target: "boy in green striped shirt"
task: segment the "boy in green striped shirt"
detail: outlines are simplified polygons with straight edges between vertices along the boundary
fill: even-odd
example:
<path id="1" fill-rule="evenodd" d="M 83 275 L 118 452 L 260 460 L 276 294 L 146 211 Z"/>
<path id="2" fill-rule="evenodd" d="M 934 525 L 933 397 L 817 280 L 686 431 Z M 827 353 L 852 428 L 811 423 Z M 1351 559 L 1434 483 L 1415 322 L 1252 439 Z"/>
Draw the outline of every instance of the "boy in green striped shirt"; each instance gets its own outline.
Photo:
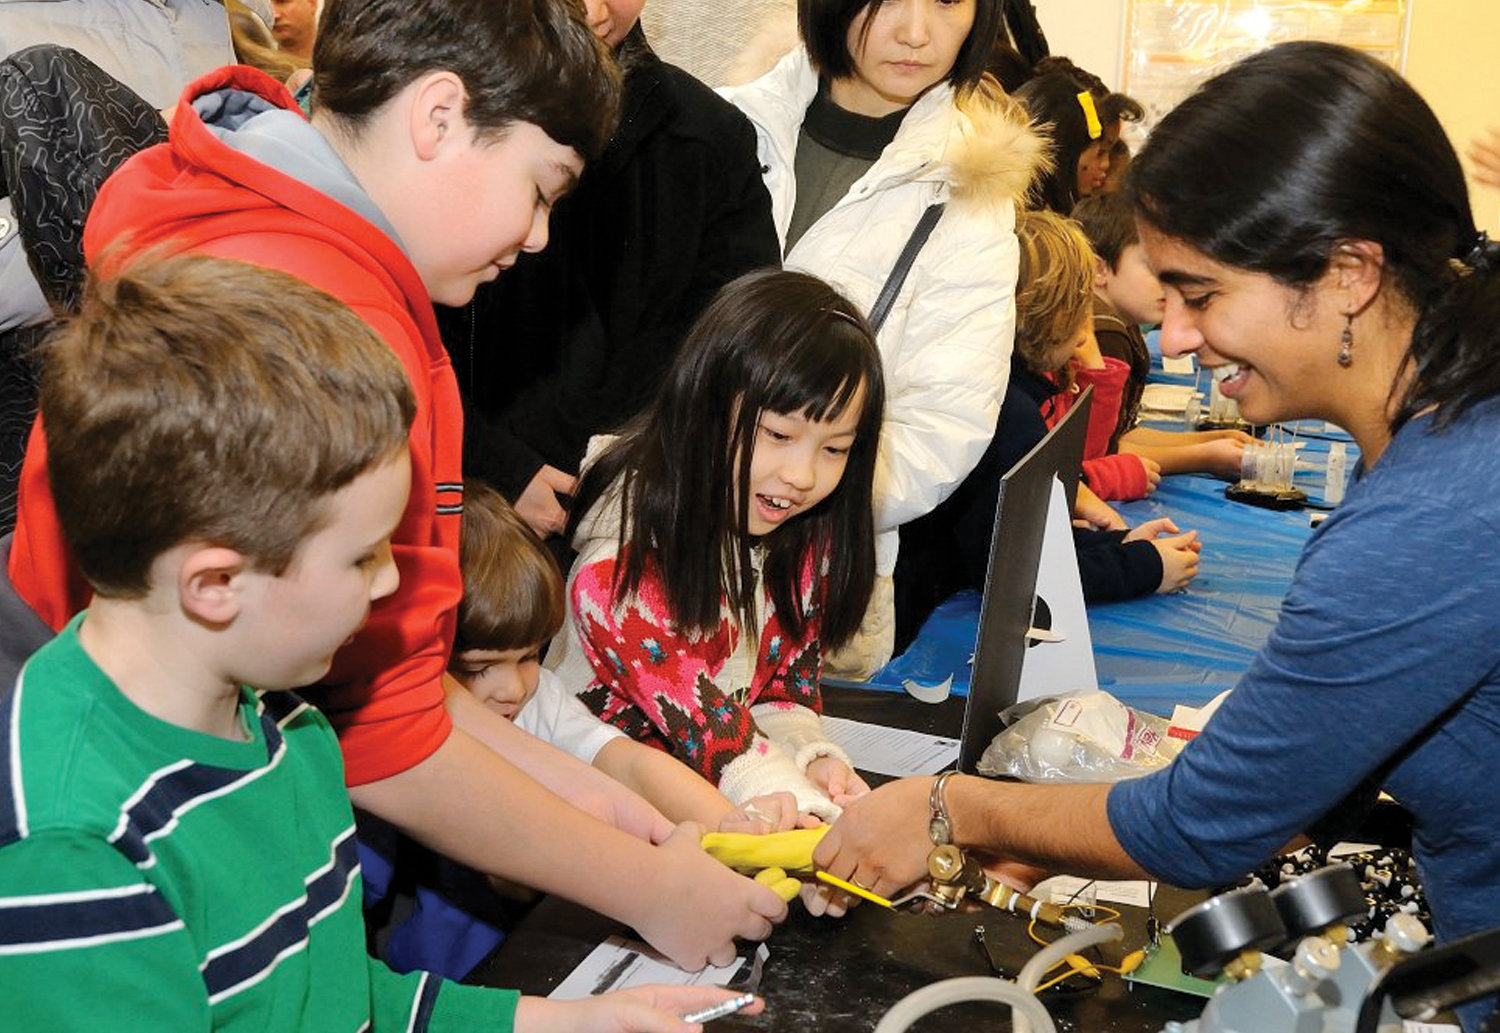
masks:
<path id="1" fill-rule="evenodd" d="M 654 988 L 566 1004 L 448 983 L 423 973 L 399 976 L 365 954 L 360 878 L 338 744 L 323 715 L 284 689 L 318 681 L 337 650 L 399 582 L 389 540 L 406 507 L 411 479 L 407 435 L 416 404 L 398 358 L 342 303 L 285 274 L 218 259 L 191 257 L 142 263 L 95 287 L 83 311 L 48 347 L 41 394 L 50 480 L 62 527 L 95 594 L 92 605 L 28 662 L 14 688 L 0 698 L 0 997 L 17 1029 L 294 1030 L 692 1031 L 678 1015 L 729 997 L 714 989 Z"/>

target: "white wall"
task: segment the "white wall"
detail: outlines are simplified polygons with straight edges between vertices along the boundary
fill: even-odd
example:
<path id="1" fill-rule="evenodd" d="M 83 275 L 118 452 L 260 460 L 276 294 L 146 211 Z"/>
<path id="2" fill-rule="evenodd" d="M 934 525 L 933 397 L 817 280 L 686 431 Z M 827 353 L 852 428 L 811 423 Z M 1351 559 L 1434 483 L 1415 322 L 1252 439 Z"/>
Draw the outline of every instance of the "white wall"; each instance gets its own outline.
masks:
<path id="1" fill-rule="evenodd" d="M 1500 126 L 1500 61 L 1493 56 L 1494 42 L 1500 39 L 1500 4 L 1493 0 L 1408 0 L 1411 14 L 1406 76 L 1435 110 L 1461 154 L 1472 137 L 1486 126 Z M 1034 0 L 1053 54 L 1066 55 L 1115 86 L 1121 81 L 1121 47 L 1126 0 Z M 1500 191 L 1471 183 L 1471 200 L 1478 225 L 1500 239 Z"/>

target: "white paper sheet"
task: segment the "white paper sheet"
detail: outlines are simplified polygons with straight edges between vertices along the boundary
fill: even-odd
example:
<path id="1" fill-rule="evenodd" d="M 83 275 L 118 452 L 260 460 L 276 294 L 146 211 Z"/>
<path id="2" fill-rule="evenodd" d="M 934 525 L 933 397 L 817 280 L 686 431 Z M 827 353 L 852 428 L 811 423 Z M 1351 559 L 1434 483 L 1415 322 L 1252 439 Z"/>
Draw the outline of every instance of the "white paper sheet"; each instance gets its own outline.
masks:
<path id="1" fill-rule="evenodd" d="M 1094 881 L 1095 900 L 1100 903 L 1114 903 L 1146 908 L 1149 903 L 1153 883 L 1141 880 L 1129 881 Z M 1037 885 L 1034 895 L 1047 894 L 1046 898 L 1055 903 L 1076 902 L 1079 898 L 1079 892 L 1090 880 L 1068 876 L 1054 876 Z"/>
<path id="2" fill-rule="evenodd" d="M 753 956 L 736 958 L 730 966 L 709 966 L 698 972 L 685 972 L 648 945 L 619 936 L 611 936 L 592 951 L 548 996 L 558 1000 L 577 1000 L 612 991 L 648 984 L 723 986 L 729 984 L 745 965 L 764 961 L 770 952 L 764 943 L 758 945 Z"/>
<path id="3" fill-rule="evenodd" d="M 1141 401 L 1141 408 L 1156 413 L 1182 415 L 1186 409 L 1190 400 L 1199 393 L 1190 385 L 1176 385 L 1154 383 L 1145 385 Z"/>
<path id="4" fill-rule="evenodd" d="M 893 777 L 932 774 L 954 765 L 958 759 L 960 742 L 956 739 L 851 720 L 825 716 L 822 721 L 831 739 L 848 753 L 858 769 Z"/>

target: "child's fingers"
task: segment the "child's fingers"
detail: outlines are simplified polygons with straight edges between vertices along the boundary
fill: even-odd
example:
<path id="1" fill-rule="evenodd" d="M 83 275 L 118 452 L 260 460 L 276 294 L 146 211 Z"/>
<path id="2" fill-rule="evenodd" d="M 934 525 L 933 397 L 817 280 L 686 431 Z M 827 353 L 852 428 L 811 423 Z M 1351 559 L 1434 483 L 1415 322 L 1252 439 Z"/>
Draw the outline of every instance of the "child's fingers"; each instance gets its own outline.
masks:
<path id="1" fill-rule="evenodd" d="M 1180 528 L 1168 517 L 1161 517 L 1146 521 L 1136 527 L 1132 533 L 1139 540 L 1154 539 L 1162 534 L 1176 534 Z"/>
<path id="2" fill-rule="evenodd" d="M 678 1033 L 693 1026 L 684 1023 L 682 1017 L 726 1002 L 741 996 L 739 992 L 711 986 L 679 986 L 649 985 L 632 990 L 620 991 L 621 996 L 633 996 L 641 1010 L 631 1009 L 625 1028 L 643 1033 Z M 754 1015 L 764 1010 L 764 1000 L 758 997 L 755 1001 L 735 1014 Z"/>

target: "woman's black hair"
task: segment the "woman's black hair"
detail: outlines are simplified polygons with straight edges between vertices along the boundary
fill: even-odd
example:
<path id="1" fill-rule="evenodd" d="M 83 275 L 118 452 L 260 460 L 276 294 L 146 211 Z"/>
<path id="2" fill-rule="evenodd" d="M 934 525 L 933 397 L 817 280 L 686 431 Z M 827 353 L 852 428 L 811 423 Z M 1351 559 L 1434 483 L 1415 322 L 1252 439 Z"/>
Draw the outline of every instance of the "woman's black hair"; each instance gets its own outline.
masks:
<path id="1" fill-rule="evenodd" d="M 1500 251 L 1476 232 L 1461 164 L 1436 117 L 1419 95 L 1391 68 L 1355 50 L 1324 42 L 1285 43 L 1247 58 L 1201 86 L 1155 128 L 1127 177 L 1125 194 L 1142 220 L 1224 264 L 1268 275 L 1289 288 L 1308 288 L 1324 274 L 1341 241 L 1371 241 L 1382 246 L 1387 280 L 1412 307 L 1418 320 L 1406 361 L 1411 376 L 1392 422 L 1393 431 L 1425 408 L 1436 406 L 1440 425 L 1500 390 L 1496 329 L 1500 324 Z"/>
<path id="2" fill-rule="evenodd" d="M 678 629 L 708 632 L 718 626 L 724 595 L 744 628 L 753 628 L 757 605 L 748 533 L 749 493 L 735 486 L 748 484 L 761 413 L 803 414 L 817 422 L 836 418 L 858 398 L 862 409 L 840 484 L 817 506 L 764 537 L 763 577 L 778 616 L 791 635 L 803 635 L 807 614 L 796 596 L 804 564 L 827 565 L 818 596 L 825 649 L 847 642 L 858 628 L 874 583 L 873 478 L 884 407 L 884 382 L 874 335 L 857 309 L 824 281 L 799 272 L 767 270 L 747 274 L 722 288 L 694 323 L 653 404 L 626 426 L 618 440 L 583 474 L 569 530 L 575 532 L 584 515 L 619 482 L 620 538 L 614 597 L 618 603 L 638 589 L 649 567 L 662 582 Z"/>
<path id="3" fill-rule="evenodd" d="M 872 17 L 885 0 L 798 0 L 798 21 L 800 34 L 814 68 L 823 76 L 833 79 L 849 78 L 855 75 L 854 56 L 848 47 L 848 29 L 862 12 Z M 992 46 L 1003 28 L 1003 0 L 974 0 L 975 10 L 973 25 L 946 80 L 958 91 L 963 94 L 978 85 L 990 62 Z"/>
<path id="4" fill-rule="evenodd" d="M 1102 137 L 1102 121 L 1099 136 L 1092 135 L 1085 109 L 1079 94 L 1093 95 L 1068 72 L 1054 71 L 1029 80 L 1016 91 L 1015 97 L 1024 103 L 1030 115 L 1045 131 L 1052 143 L 1052 168 L 1034 182 L 1032 207 L 1044 207 L 1065 216 L 1069 214 L 1079 198 L 1077 182 L 1079 160 L 1086 149 Z"/>

